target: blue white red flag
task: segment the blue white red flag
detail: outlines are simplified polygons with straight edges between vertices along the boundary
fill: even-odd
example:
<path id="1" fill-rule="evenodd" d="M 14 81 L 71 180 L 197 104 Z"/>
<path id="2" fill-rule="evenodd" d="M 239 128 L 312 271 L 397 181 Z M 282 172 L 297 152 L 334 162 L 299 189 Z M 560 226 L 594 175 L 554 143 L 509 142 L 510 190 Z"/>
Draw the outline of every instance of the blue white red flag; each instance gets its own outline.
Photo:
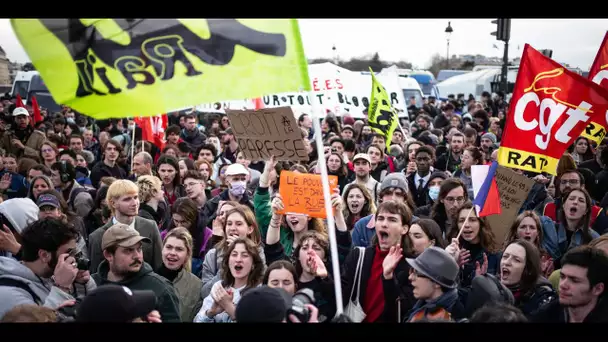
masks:
<path id="1" fill-rule="evenodd" d="M 501 213 L 500 197 L 496 182 L 494 178 L 498 165 L 495 161 L 487 165 L 473 165 L 471 168 L 471 176 L 474 194 L 474 198 L 473 202 L 478 216 L 482 217 Z"/>

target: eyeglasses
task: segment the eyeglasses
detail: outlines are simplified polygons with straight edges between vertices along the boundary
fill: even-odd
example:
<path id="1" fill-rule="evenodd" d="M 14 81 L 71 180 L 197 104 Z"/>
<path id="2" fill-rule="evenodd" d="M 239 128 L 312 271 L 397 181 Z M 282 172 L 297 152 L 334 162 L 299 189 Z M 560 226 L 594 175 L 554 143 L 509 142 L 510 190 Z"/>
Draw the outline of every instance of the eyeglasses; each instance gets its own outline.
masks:
<path id="1" fill-rule="evenodd" d="M 53 152 L 53 149 L 42 149 L 41 152 L 44 153 L 48 153 Z"/>
<path id="2" fill-rule="evenodd" d="M 414 275 L 412 276 L 415 278 L 428 278 L 427 276 L 419 272 L 412 268 L 410 268 L 409 273 L 410 276 Z"/>
<path id="3" fill-rule="evenodd" d="M 566 179 L 562 179 L 561 181 L 560 179 L 560 184 L 563 185 L 569 185 L 567 184 L 574 185 L 578 185 L 580 182 L 580 180 L 576 179 L 572 179 L 568 180 Z"/>
<path id="4" fill-rule="evenodd" d="M 443 200 L 450 203 L 458 202 L 459 203 L 463 203 L 465 199 L 464 198 L 463 196 L 459 197 L 455 197 L 457 198 L 451 197 L 447 197 Z"/>

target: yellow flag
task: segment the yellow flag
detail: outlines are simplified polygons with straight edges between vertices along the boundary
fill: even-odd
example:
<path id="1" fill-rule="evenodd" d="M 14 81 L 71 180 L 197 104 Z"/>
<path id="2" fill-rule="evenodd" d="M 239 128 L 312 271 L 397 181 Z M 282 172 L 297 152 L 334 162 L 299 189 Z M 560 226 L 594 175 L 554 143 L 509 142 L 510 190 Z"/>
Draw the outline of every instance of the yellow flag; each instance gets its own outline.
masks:
<path id="1" fill-rule="evenodd" d="M 210 102 L 253 98 L 272 93 L 310 90 L 310 82 L 297 20 L 293 19 L 34 19 L 11 19 L 12 26 L 19 40 L 56 101 L 97 119 L 118 118 L 136 115 L 147 116 Z"/>
<path id="2" fill-rule="evenodd" d="M 368 110 L 368 123 L 372 129 L 372 130 L 385 137 L 387 148 L 390 148 L 393 134 L 398 126 L 398 117 L 391 105 L 391 101 L 385 89 L 375 77 L 372 69 L 370 68 L 372 80 L 372 86 L 371 103 Z"/>

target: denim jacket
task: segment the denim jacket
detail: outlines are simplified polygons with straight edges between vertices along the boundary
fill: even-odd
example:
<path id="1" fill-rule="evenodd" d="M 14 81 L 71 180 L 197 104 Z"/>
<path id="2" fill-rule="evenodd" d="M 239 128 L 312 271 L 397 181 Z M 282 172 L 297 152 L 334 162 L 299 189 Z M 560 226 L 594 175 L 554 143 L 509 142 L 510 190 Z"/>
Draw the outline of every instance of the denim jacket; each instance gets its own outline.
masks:
<path id="1" fill-rule="evenodd" d="M 542 245 L 552 257 L 556 260 L 560 259 L 567 251 L 575 247 L 582 245 L 582 229 L 578 229 L 574 232 L 569 246 L 567 243 L 566 228 L 562 222 L 557 227 L 557 229 L 551 229 L 547 223 L 541 221 L 543 229 L 544 237 Z M 590 228 L 589 231 L 593 239 L 598 238 L 600 235 L 595 231 Z"/>

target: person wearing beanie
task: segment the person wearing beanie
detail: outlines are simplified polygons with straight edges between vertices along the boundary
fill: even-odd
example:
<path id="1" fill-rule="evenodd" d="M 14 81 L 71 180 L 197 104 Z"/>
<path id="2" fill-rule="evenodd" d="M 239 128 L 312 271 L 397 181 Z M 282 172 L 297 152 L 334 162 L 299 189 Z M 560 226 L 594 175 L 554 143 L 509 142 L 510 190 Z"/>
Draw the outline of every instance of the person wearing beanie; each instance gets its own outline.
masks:
<path id="1" fill-rule="evenodd" d="M 237 323 L 282 323 L 286 321 L 287 310 L 291 307 L 292 299 L 290 295 L 282 288 L 271 288 L 267 286 L 263 286 L 250 289 L 244 292 L 242 297 L 237 304 L 235 314 Z"/>
<path id="2" fill-rule="evenodd" d="M 465 309 L 459 299 L 457 279 L 459 272 L 459 266 L 449 253 L 439 247 L 431 246 L 423 251 L 417 258 L 405 258 L 410 267 L 410 271 L 409 280 L 413 287 L 413 295 L 418 300 L 410 312 L 406 322 L 431 321 L 436 319 L 442 321 L 451 321 L 460 319 L 465 317 Z"/>
<path id="3" fill-rule="evenodd" d="M 495 134 L 490 132 L 489 132 L 487 133 L 486 133 L 481 136 L 480 145 L 481 148 L 486 155 L 487 157 L 491 156 L 492 153 L 496 148 L 497 139 Z"/>

